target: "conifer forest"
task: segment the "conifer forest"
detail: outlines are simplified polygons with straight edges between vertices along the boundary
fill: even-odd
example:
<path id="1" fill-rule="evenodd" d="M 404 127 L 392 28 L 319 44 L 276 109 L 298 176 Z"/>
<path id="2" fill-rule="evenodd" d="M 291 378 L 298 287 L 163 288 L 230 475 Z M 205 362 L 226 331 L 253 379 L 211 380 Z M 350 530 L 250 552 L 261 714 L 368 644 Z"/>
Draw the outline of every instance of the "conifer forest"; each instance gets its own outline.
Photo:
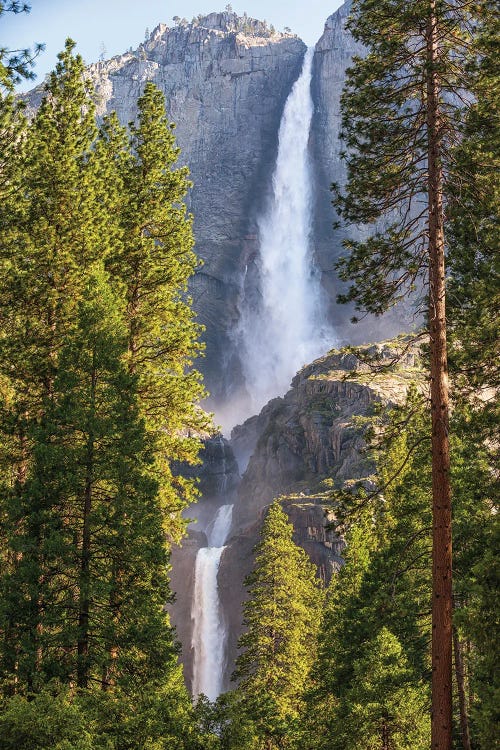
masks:
<path id="1" fill-rule="evenodd" d="M 88 66 L 69 37 L 52 72 L 34 83 L 44 45 L 24 50 L 0 44 L 0 750 L 500 750 L 498 453 L 500 196 L 500 10 L 493 0 L 349 0 L 328 21 L 314 52 L 286 27 L 283 31 L 231 9 L 160 25 L 132 52 Z M 2 0 L 0 26 L 15 15 L 25 21 L 37 4 Z M 246 96 L 251 110 L 235 127 Z M 18 84 L 32 80 L 32 92 L 19 93 Z"/>

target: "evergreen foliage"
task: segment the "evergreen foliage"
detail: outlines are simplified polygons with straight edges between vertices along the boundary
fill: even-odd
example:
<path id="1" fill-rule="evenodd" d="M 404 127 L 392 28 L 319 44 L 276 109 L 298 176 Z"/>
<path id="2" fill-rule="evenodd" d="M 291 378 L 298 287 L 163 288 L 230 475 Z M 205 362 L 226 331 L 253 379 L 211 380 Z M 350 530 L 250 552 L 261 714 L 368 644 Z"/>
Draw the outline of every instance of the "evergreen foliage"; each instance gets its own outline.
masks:
<path id="1" fill-rule="evenodd" d="M 48 85 L 47 95 L 29 130 L 23 149 L 18 197 L 22 196 L 16 216 L 16 226 L 2 236 L 2 283 L 0 305 L 3 332 L 0 342 L 2 358 L 1 373 L 10 397 L 5 403 L 2 425 L 6 443 L 4 496 L 6 500 L 12 564 L 6 571 L 8 588 L 19 596 L 19 603 L 11 605 L 9 631 L 14 636 L 19 689 L 33 689 L 36 674 L 42 674 L 46 647 L 52 640 L 50 623 L 60 616 L 50 605 L 52 595 L 58 588 L 59 559 L 68 564 L 69 547 L 62 543 L 65 513 L 69 512 L 62 498 L 53 493 L 55 477 L 62 477 L 62 468 L 51 464 L 52 442 L 58 427 L 51 419 L 58 395 L 55 389 L 61 351 L 75 323 L 78 300 L 82 295 L 86 269 L 99 253 L 101 231 L 99 209 L 93 210 L 92 189 L 91 146 L 96 133 L 91 106 L 82 114 L 82 108 L 89 104 L 81 59 L 72 55 L 73 42 L 69 42 Z"/>
<path id="2" fill-rule="evenodd" d="M 182 201 L 189 186 L 187 167 L 174 167 L 180 151 L 175 145 L 174 126 L 166 119 L 164 97 L 154 84 L 148 82 L 138 104 L 138 123 L 131 126 L 130 143 L 114 117 L 105 122 L 102 134 L 101 153 L 106 162 L 106 178 L 113 187 L 109 207 L 118 219 L 113 231 L 119 239 L 114 250 L 108 257 L 107 266 L 114 282 L 124 289 L 126 304 L 125 316 L 128 333 L 128 365 L 131 372 L 137 374 L 142 413 L 148 433 L 155 437 L 155 461 L 152 470 L 160 488 L 163 504 L 169 511 L 179 511 L 195 497 L 193 483 L 172 472 L 172 462 L 194 462 L 201 444 L 196 436 L 209 427 L 209 421 L 197 404 L 204 394 L 199 373 L 189 367 L 202 350 L 198 337 L 201 328 L 195 323 L 186 289 L 187 280 L 196 269 L 197 259 L 193 252 L 192 217 L 188 216 Z M 177 512 L 166 530 L 171 538 L 178 541 L 184 529 Z"/>
<path id="3" fill-rule="evenodd" d="M 371 231 L 365 240 L 344 242 L 350 254 L 338 263 L 341 278 L 352 283 L 340 301 L 354 301 L 358 309 L 380 315 L 412 289 L 427 285 L 427 327 L 429 342 L 433 533 L 432 658 L 432 749 L 452 750 L 452 562 L 448 371 L 447 356 L 445 206 L 451 192 L 448 181 L 453 173 L 453 148 L 457 142 L 464 103 L 464 89 L 469 80 L 465 63 L 476 40 L 475 23 L 483 21 L 481 4 L 432 0 L 409 3 L 354 0 L 348 26 L 355 39 L 367 47 L 364 59 L 356 58 L 349 72 L 342 98 L 342 126 L 346 146 L 347 182 L 343 191 L 334 185 L 336 207 L 346 224 L 363 224 Z"/>
<path id="4" fill-rule="evenodd" d="M 471 90 L 474 97 L 463 120 L 461 141 L 453 153 L 454 163 L 450 189 L 449 220 L 448 229 L 450 236 L 448 263 L 450 272 L 449 297 L 451 348 L 450 365 L 456 387 L 490 415 L 489 430 L 495 430 L 493 398 L 485 404 L 484 389 L 499 387 L 499 294 L 500 192 L 497 173 L 500 167 L 500 42 L 500 15 L 495 3 L 486 1 L 479 3 L 481 22 L 476 54 L 470 65 Z"/>
<path id="5" fill-rule="evenodd" d="M 411 429 L 401 431 L 398 426 L 407 422 L 408 413 L 413 413 L 421 404 L 416 392 L 411 394 L 406 412 L 394 414 L 387 430 L 394 435 L 379 457 L 379 481 L 385 492 L 354 509 L 360 501 L 353 499 L 353 508 L 344 508 L 346 543 L 345 564 L 328 588 L 327 601 L 319 635 L 318 657 L 313 668 L 313 683 L 308 695 L 303 748 L 329 748 L 334 741 L 342 748 L 354 748 L 363 731 L 366 747 L 411 747 L 410 736 L 416 748 L 428 746 L 429 695 L 426 680 L 429 674 L 428 634 L 429 630 L 430 572 L 428 565 L 430 496 L 425 485 L 425 474 L 428 476 L 427 443 L 422 441 L 426 421 L 412 420 Z M 377 671 L 386 688 L 375 699 L 378 687 L 371 682 L 371 671 Z M 416 452 L 401 470 L 402 458 L 414 444 Z M 319 707 L 319 719 L 308 729 L 309 716 L 313 716 L 313 706 Z M 406 692 L 409 704 L 395 708 Z M 412 725 L 414 735 L 397 728 Z M 381 729 L 384 710 L 387 714 L 384 732 Z M 426 472 L 416 473 L 415 466 L 426 467 Z M 397 474 L 396 480 L 388 484 L 386 480 Z M 384 709 L 381 700 L 382 695 L 387 703 Z"/>
<path id="6" fill-rule="evenodd" d="M 191 224 L 182 201 L 188 185 L 186 168 L 175 169 L 178 152 L 160 93 L 150 84 L 139 104 L 140 117 L 129 136 L 112 115 L 97 134 L 91 90 L 81 58 L 73 54 L 74 43 L 69 40 L 47 85 L 46 96 L 22 140 L 17 133 L 5 162 L 6 183 L 0 244 L 2 278 L 0 286 L 1 348 L 0 383 L 3 399 L 0 420 L 1 531 L 0 536 L 0 686 L 4 698 L 3 747 L 114 748 L 200 748 L 204 746 L 184 684 L 165 604 L 171 600 L 168 573 L 170 543 L 184 532 L 180 512 L 194 495 L 194 486 L 178 475 L 179 461 L 195 462 L 200 440 L 190 434 L 209 424 L 197 403 L 203 392 L 199 374 L 189 368 L 193 357 L 199 354 L 198 332 L 185 293 L 187 279 L 195 268 Z"/>
<path id="7" fill-rule="evenodd" d="M 455 524 L 456 532 L 464 539 L 469 535 L 468 543 L 455 555 L 454 566 L 458 580 L 454 590 L 455 610 L 455 653 L 464 665 L 457 671 L 457 682 L 463 682 L 459 697 L 462 736 L 469 734 L 481 748 L 498 748 L 498 701 L 500 693 L 498 662 L 495 644 L 498 640 L 498 576 L 498 493 L 492 480 L 492 469 L 495 465 L 495 446 L 498 442 L 498 401 L 496 397 L 499 381 L 499 229 L 500 225 L 498 171 L 500 165 L 499 62 L 500 15 L 496 4 L 485 0 L 476 5 L 479 21 L 475 54 L 470 65 L 470 84 L 473 97 L 463 122 L 461 142 L 454 151 L 455 161 L 450 190 L 449 221 L 450 246 L 449 259 L 450 368 L 455 388 L 455 424 L 461 452 L 455 461 L 454 490 L 461 498 Z"/>
<path id="8" fill-rule="evenodd" d="M 429 643 L 431 587 L 429 559 L 431 547 L 431 501 L 429 487 L 430 464 L 426 399 L 411 390 L 406 405 L 393 411 L 381 437 L 380 428 L 375 431 L 379 486 L 384 488 L 382 493 L 352 498 L 351 507 L 344 505 L 339 521 L 346 534 L 345 566 L 331 582 L 319 637 L 318 657 L 312 671 L 313 683 L 306 697 L 302 749 L 325 750 L 334 743 L 341 748 L 356 748 L 356 741 L 368 747 L 385 747 L 374 718 L 382 705 L 377 699 L 372 706 L 375 687 L 370 676 L 378 670 L 383 683 L 384 660 L 379 661 L 384 641 L 388 648 L 389 677 L 400 670 L 407 701 L 389 714 L 404 723 L 406 715 L 415 735 L 408 730 L 392 733 L 392 747 L 429 747 L 429 704 L 428 683 L 430 671 Z M 497 727 L 493 711 L 496 698 L 494 639 L 496 632 L 493 615 L 497 608 L 498 586 L 494 539 L 498 525 L 495 513 L 495 496 L 491 481 L 492 457 L 481 433 L 471 432 L 475 412 L 463 404 L 452 414 L 454 463 L 452 477 L 455 500 L 454 527 L 454 560 L 455 644 L 454 689 L 457 698 L 454 716 L 454 747 L 464 747 L 465 726 L 474 748 L 492 748 Z M 385 682 L 384 699 L 394 707 L 400 699 L 398 680 Z M 464 694 L 464 717 L 460 709 L 460 689 Z"/>
<path id="9" fill-rule="evenodd" d="M 354 680 L 345 697 L 345 706 L 339 716 L 339 734 L 335 743 L 337 747 L 352 750 L 362 747 L 368 750 L 425 750 L 428 746 L 430 723 L 426 694 L 423 684 L 417 682 L 397 638 L 386 628 L 382 628 L 376 636 L 366 642 L 360 656 L 353 663 Z"/>
<path id="10" fill-rule="evenodd" d="M 305 552 L 294 544 L 292 537 L 293 529 L 278 501 L 274 501 L 269 508 L 261 532 L 261 540 L 255 550 L 255 567 L 246 582 L 250 597 L 244 605 L 244 623 L 246 630 L 238 642 L 242 652 L 237 660 L 235 676 L 240 681 L 236 692 L 237 716 L 243 714 L 246 738 L 255 737 L 247 746 L 254 748 L 278 748 L 284 746 L 285 737 L 292 736 L 302 703 L 302 698 L 312 663 L 322 599 L 322 593 L 315 578 L 315 568 L 309 561 Z M 241 737 L 241 726 L 235 729 Z"/>
<path id="11" fill-rule="evenodd" d="M 339 527 L 348 542 L 344 565 L 325 596 L 278 500 L 268 508 L 250 577 L 234 689 L 211 706 L 202 696 L 194 710 L 186 691 L 165 604 L 171 601 L 168 572 L 170 547 L 185 531 L 181 512 L 196 496 L 196 487 L 178 468 L 197 459 L 199 436 L 210 424 L 198 404 L 205 391 L 192 363 L 202 351 L 186 285 L 198 262 L 193 251 L 192 221 L 183 202 L 190 184 L 159 89 L 148 82 L 138 103 L 138 120 L 125 129 L 113 113 L 96 127 L 92 87 L 69 39 L 36 116 L 28 125 L 12 92 L 17 77 L 31 77 L 31 52 L 0 54 L 0 749 L 67 750 L 328 750 L 423 750 L 430 746 L 430 675 L 439 666 L 429 647 L 432 599 L 445 597 L 447 667 L 434 684 L 433 747 L 490 750 L 498 747 L 498 511 L 492 470 L 499 431 L 494 389 L 498 387 L 498 63 L 499 13 L 492 0 L 477 2 L 354 0 L 348 27 L 368 51 L 351 69 L 342 101 L 348 177 L 344 193 L 335 187 L 340 218 L 373 230 L 365 241 L 345 243 L 351 254 L 338 264 L 342 278 L 353 283 L 341 299 L 379 315 L 412 289 L 428 281 L 432 416 L 422 395 L 412 387 L 406 405 L 376 418 L 378 491 L 349 496 L 337 508 Z M 436 496 L 448 510 L 446 327 L 444 306 L 445 248 L 450 296 L 448 309 L 454 406 L 451 424 L 451 481 L 454 493 L 453 620 L 455 708 L 451 716 L 451 581 L 447 562 L 440 570 L 447 590 L 433 589 L 430 561 L 433 525 L 446 531 L 433 545 L 436 559 L 449 539 L 449 522 L 436 514 Z M 0 14 L 28 10 L 22 3 L 0 3 Z"/>

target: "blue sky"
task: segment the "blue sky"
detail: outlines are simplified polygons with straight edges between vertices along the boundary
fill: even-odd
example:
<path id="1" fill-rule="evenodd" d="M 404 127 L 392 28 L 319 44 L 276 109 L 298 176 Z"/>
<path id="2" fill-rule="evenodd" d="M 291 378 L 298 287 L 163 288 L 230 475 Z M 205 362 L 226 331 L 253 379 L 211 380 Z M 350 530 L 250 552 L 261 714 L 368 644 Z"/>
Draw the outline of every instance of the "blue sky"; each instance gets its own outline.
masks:
<path id="1" fill-rule="evenodd" d="M 160 22 L 170 24 L 175 15 L 189 19 L 199 14 L 222 10 L 226 5 L 224 0 L 31 0 L 32 11 L 29 15 L 21 14 L 17 16 L 8 13 L 0 19 L 0 46 L 10 48 L 32 47 L 34 42 L 46 43 L 46 51 L 40 55 L 36 65 L 37 83 L 55 66 L 57 53 L 63 48 L 65 38 L 69 36 L 77 42 L 77 49 L 88 63 L 98 60 L 103 44 L 106 49 L 106 57 L 121 53 L 131 46 L 135 48 L 143 40 L 146 28 L 151 30 Z M 284 0 L 235 0 L 231 4 L 235 12 L 241 14 L 245 11 L 252 17 L 266 20 L 281 31 L 287 25 L 309 45 L 314 44 L 321 35 L 326 18 L 341 5 L 341 0 L 305 0 L 292 2 Z M 24 90 L 34 85 L 24 83 L 20 88 Z"/>

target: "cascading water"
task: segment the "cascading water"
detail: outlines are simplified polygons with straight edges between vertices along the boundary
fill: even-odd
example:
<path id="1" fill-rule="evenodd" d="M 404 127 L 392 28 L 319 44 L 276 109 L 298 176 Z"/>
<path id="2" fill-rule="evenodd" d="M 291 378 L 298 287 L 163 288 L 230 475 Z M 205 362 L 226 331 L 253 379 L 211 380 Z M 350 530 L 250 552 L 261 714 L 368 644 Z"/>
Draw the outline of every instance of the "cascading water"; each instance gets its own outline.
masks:
<path id="1" fill-rule="evenodd" d="M 231 525 L 233 505 L 223 505 L 218 510 L 214 518 L 207 528 L 206 533 L 209 546 L 199 550 L 196 558 L 194 595 L 191 615 L 193 622 L 192 646 L 194 651 L 193 666 L 193 681 L 192 692 L 195 697 L 203 693 L 213 702 L 220 693 L 222 686 L 225 650 L 227 635 L 226 630 L 221 614 L 217 577 L 220 561 Z"/>
<path id="2" fill-rule="evenodd" d="M 311 86 L 313 50 L 309 49 L 305 56 L 302 70 L 286 102 L 280 126 L 278 153 L 272 184 L 272 197 L 268 210 L 258 221 L 260 242 L 260 302 L 256 307 L 247 300 L 243 302 L 238 336 L 241 347 L 241 358 L 250 402 L 238 416 L 244 418 L 257 411 L 272 397 L 284 393 L 293 375 L 302 365 L 318 356 L 334 344 L 332 332 L 321 314 L 325 308 L 319 277 L 315 270 L 310 246 L 312 189 L 308 145 L 313 109 Z M 213 701 L 222 690 L 227 633 L 221 614 L 217 578 L 220 561 L 231 523 L 233 505 L 222 505 L 207 529 L 208 547 L 199 550 L 196 558 L 194 595 L 191 614 L 193 623 L 193 695 L 204 694 Z M 232 407 L 233 419 L 241 409 Z"/>
<path id="3" fill-rule="evenodd" d="M 250 400 L 250 413 L 255 413 L 271 398 L 284 393 L 296 371 L 303 365 L 323 353 L 334 344 L 332 331 L 325 322 L 323 296 L 319 277 L 314 265 L 310 247 L 312 190 L 308 141 L 313 112 L 311 84 L 313 49 L 307 49 L 301 73 L 294 85 L 286 102 L 280 126 L 278 152 L 272 184 L 272 198 L 268 209 L 258 222 L 260 242 L 260 302 L 257 308 L 243 302 L 239 332 L 242 365 Z"/>

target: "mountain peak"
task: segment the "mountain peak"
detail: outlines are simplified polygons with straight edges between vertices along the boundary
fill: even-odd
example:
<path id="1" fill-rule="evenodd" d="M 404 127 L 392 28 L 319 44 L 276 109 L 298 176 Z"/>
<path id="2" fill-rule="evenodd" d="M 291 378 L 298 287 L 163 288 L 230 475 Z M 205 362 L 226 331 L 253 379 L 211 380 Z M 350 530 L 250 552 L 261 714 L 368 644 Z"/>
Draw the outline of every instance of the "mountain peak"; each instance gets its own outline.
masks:
<path id="1" fill-rule="evenodd" d="M 196 27 L 218 31 L 226 33 L 241 33 L 247 36 L 269 37 L 276 35 L 297 36 L 288 30 L 284 33 L 276 31 L 272 24 L 251 17 L 245 12 L 241 16 L 231 10 L 226 10 L 221 12 L 215 12 L 205 15 L 201 14 L 193 18 L 190 22 L 185 18 L 181 18 L 177 15 L 172 19 L 177 27 Z"/>

